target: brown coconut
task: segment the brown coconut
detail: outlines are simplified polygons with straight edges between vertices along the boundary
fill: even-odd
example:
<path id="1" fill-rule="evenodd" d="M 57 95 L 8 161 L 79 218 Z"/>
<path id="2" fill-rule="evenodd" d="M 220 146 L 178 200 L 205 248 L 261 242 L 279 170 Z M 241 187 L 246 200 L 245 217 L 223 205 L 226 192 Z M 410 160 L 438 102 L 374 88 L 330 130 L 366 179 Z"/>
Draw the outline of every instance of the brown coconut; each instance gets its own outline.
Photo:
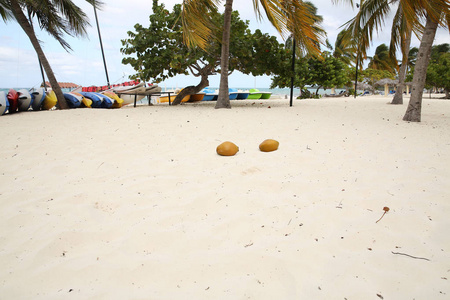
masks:
<path id="1" fill-rule="evenodd" d="M 224 142 L 218 146 L 217 146 L 216 150 L 217 154 L 221 155 L 222 156 L 232 156 L 236 154 L 239 150 L 239 149 L 234 143 L 227 141 L 225 142 Z"/>
<path id="2" fill-rule="evenodd" d="M 263 141 L 259 146 L 260 151 L 265 152 L 269 152 L 277 150 L 279 145 L 279 142 L 275 140 L 271 139 L 267 139 Z"/>

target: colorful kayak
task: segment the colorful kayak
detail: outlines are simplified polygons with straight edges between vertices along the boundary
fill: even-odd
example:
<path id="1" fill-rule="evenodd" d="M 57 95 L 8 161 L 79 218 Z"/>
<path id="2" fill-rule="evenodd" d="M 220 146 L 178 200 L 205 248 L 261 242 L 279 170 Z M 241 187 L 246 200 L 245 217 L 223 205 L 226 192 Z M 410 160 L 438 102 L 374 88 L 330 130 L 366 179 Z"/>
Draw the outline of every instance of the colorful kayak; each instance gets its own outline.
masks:
<path id="1" fill-rule="evenodd" d="M 39 88 L 37 89 L 33 89 L 31 92 L 31 96 L 33 99 L 32 104 L 32 108 L 35 112 L 36 111 L 40 110 L 43 102 L 45 98 L 46 94 L 45 90 L 43 88 Z"/>
<path id="2" fill-rule="evenodd" d="M 77 108 L 81 106 L 82 101 L 82 97 L 71 93 L 63 93 L 65 99 L 70 109 L 71 108 Z"/>
<path id="3" fill-rule="evenodd" d="M 30 107 L 32 104 L 32 98 L 28 90 L 24 89 L 20 89 L 18 92 L 19 96 L 18 101 L 18 107 L 19 111 L 27 111 Z"/>
<path id="4" fill-rule="evenodd" d="M 82 92 L 77 92 L 71 91 L 70 93 L 75 95 L 81 97 L 81 107 L 92 108 L 92 103 L 93 103 L 91 99 L 85 97 L 80 93 Z"/>
<path id="5" fill-rule="evenodd" d="M 250 89 L 249 94 L 250 95 L 246 98 L 249 99 L 260 99 L 262 95 L 262 93 L 257 89 Z"/>
<path id="6" fill-rule="evenodd" d="M 42 104 L 41 109 L 44 110 L 49 110 L 53 108 L 57 103 L 57 98 L 55 92 L 52 90 L 51 90 L 47 92 Z"/>
<path id="7" fill-rule="evenodd" d="M 105 91 L 101 93 L 107 96 L 111 99 L 115 101 L 114 102 L 112 106 L 112 108 L 121 108 L 124 102 L 125 101 L 113 92 L 107 91 Z"/>
<path id="8" fill-rule="evenodd" d="M 111 99 L 107 96 L 103 94 L 94 92 L 96 93 L 93 93 L 102 99 L 102 100 L 100 108 L 111 108 L 114 102 L 115 101 Z"/>
<path id="9" fill-rule="evenodd" d="M 91 107 L 94 108 L 99 108 L 101 107 L 102 99 L 94 93 L 92 92 L 80 92 L 81 95 L 87 99 L 90 99 L 92 102 Z"/>
<path id="10" fill-rule="evenodd" d="M 10 113 L 14 113 L 17 112 L 18 108 L 18 100 L 19 94 L 13 89 L 11 89 L 8 91 L 7 98 L 9 102 L 9 108 L 8 112 Z"/>
<path id="11" fill-rule="evenodd" d="M 0 115 L 4 115 L 9 108 L 9 102 L 7 96 L 7 95 L 4 91 L 0 91 Z"/>

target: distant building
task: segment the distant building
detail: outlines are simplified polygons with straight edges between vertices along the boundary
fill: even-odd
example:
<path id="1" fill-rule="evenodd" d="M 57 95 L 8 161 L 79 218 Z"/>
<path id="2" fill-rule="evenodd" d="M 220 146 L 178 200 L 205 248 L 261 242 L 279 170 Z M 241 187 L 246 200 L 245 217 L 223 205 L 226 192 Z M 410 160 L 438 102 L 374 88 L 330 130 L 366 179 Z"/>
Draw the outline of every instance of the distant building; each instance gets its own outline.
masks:
<path id="1" fill-rule="evenodd" d="M 81 86 L 74 83 L 68 82 L 58 82 L 58 83 L 60 87 L 60 88 L 69 89 L 73 89 L 78 87 Z M 47 80 L 45 83 L 47 87 L 51 87 L 50 83 Z M 40 86 L 43 87 L 43 84 Z"/>

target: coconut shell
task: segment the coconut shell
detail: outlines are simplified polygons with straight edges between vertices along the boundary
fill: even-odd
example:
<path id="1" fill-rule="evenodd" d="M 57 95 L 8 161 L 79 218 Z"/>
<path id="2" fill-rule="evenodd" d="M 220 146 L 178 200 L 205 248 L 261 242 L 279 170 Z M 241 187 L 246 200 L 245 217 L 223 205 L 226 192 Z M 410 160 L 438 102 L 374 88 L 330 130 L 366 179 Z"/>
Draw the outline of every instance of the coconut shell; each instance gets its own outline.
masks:
<path id="1" fill-rule="evenodd" d="M 265 152 L 269 152 L 277 150 L 279 145 L 279 142 L 275 140 L 271 139 L 266 139 L 266 140 L 262 142 L 259 146 L 260 151 Z"/>
<path id="2" fill-rule="evenodd" d="M 232 156 L 236 154 L 239 150 L 239 149 L 234 143 L 227 141 L 225 142 L 224 142 L 218 146 L 217 146 L 216 150 L 217 154 L 221 155 L 222 156 Z"/>

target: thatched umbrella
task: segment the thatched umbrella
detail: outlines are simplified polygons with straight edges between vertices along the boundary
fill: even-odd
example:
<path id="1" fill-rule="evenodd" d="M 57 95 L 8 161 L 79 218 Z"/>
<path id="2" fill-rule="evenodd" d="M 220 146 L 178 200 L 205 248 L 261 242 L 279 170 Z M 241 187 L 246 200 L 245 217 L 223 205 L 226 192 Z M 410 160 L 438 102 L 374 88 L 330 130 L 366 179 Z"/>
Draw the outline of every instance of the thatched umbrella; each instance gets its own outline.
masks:
<path id="1" fill-rule="evenodd" d="M 389 92 L 389 86 L 393 86 L 392 85 L 396 86 L 398 84 L 398 80 L 394 80 L 389 78 L 385 78 L 378 81 L 373 85 L 378 86 L 384 86 L 385 88 L 385 96 L 386 98 Z"/>
<path id="2" fill-rule="evenodd" d="M 358 82 L 357 85 L 357 89 L 360 90 L 373 90 L 373 88 L 370 84 L 362 82 Z"/>

